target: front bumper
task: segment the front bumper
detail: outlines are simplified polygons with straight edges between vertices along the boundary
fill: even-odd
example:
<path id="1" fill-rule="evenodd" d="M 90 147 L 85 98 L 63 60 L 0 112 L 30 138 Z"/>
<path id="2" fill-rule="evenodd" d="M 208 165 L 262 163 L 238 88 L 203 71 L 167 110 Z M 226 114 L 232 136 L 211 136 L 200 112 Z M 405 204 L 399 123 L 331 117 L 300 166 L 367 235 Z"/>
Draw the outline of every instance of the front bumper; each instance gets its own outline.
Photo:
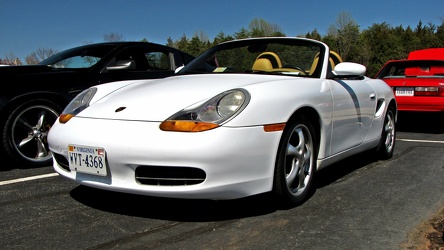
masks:
<path id="1" fill-rule="evenodd" d="M 244 127 L 220 127 L 209 131 L 193 133 L 171 132 L 160 131 L 158 122 L 151 122 L 74 118 L 65 124 L 56 123 L 51 129 L 48 137 L 50 150 L 54 153 L 54 169 L 62 176 L 75 181 L 83 185 L 114 191 L 161 197 L 197 199 L 233 199 L 271 191 L 273 182 L 274 168 L 277 150 L 282 131 L 265 133 L 262 126 Z M 106 151 L 107 175 L 102 176 L 80 173 L 70 169 L 66 165 L 68 161 L 68 147 L 71 144 L 99 147 L 103 147 Z M 202 181 L 193 182 L 143 182 L 136 178 L 140 173 L 154 169 L 160 173 L 186 172 L 191 169 L 197 170 L 197 175 Z"/>

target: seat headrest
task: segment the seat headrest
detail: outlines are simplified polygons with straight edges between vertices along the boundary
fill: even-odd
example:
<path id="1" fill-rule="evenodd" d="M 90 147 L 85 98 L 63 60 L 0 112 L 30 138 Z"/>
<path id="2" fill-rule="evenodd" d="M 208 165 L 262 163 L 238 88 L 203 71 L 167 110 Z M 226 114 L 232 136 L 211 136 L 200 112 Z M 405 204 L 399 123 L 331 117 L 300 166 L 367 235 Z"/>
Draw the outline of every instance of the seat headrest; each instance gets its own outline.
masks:
<path id="1" fill-rule="evenodd" d="M 272 63 L 266 58 L 260 58 L 256 60 L 255 59 L 254 65 L 253 63 L 252 70 L 255 71 L 272 70 L 273 68 Z"/>
<path id="2" fill-rule="evenodd" d="M 269 59 L 272 64 L 273 68 L 282 68 L 282 64 L 280 59 L 278 55 L 276 53 L 272 52 L 262 52 L 256 59 L 256 60 L 260 58 L 264 58 Z"/>

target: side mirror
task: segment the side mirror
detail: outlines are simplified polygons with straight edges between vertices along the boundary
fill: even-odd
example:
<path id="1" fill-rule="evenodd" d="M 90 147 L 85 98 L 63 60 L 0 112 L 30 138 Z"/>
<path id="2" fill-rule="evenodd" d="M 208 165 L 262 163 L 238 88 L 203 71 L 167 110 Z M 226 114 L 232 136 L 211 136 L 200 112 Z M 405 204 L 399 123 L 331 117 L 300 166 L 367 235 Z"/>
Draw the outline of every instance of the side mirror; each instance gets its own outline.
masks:
<path id="1" fill-rule="evenodd" d="M 178 67 L 177 67 L 174 72 L 176 75 L 182 68 L 186 67 L 183 65 Z"/>
<path id="2" fill-rule="evenodd" d="M 110 71 L 121 70 L 130 69 L 134 69 L 136 64 L 134 60 L 118 60 L 115 65 L 106 67 L 106 69 Z"/>
<path id="3" fill-rule="evenodd" d="M 366 67 L 363 65 L 355 63 L 349 62 L 343 62 L 338 64 L 334 67 L 333 74 L 338 77 L 363 77 L 366 71 Z"/>

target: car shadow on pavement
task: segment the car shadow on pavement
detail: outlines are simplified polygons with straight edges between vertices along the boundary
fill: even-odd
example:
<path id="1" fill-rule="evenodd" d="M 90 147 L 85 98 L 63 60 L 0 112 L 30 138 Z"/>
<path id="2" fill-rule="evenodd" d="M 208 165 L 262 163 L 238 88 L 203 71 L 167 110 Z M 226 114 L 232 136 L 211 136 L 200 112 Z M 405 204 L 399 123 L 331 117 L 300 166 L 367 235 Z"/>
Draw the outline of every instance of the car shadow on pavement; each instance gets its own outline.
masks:
<path id="1" fill-rule="evenodd" d="M 46 166 L 37 166 L 23 163 L 19 163 L 13 160 L 9 157 L 2 154 L 0 154 L 1 163 L 0 164 L 0 173 L 2 172 L 9 171 L 17 169 L 34 169 L 47 167 L 52 165 L 50 164 Z"/>
<path id="2" fill-rule="evenodd" d="M 234 200 L 225 200 L 221 201 L 211 200 L 177 199 L 167 198 L 162 198 L 131 194 L 121 193 L 96 189 L 80 185 L 71 191 L 71 197 L 87 206 L 100 210 L 112 213 L 138 217 L 188 222 L 218 221 L 257 216 L 270 213 L 276 211 L 276 207 L 268 201 L 272 199 L 269 194 L 265 194 Z"/>
<path id="3" fill-rule="evenodd" d="M 0 157 L 1 161 L 0 166 L 0 172 L 5 171 L 9 171 L 13 169 L 22 168 L 23 168 L 23 166 L 20 166 L 4 153 L 0 152 Z M 30 166 L 26 166 L 24 167 L 29 167 Z"/>
<path id="4" fill-rule="evenodd" d="M 396 126 L 398 131 L 403 132 L 421 133 L 442 134 L 444 133 L 444 112 L 398 112 L 398 118 Z"/>
<path id="5" fill-rule="evenodd" d="M 271 193 L 267 193 L 234 200 L 203 200 L 162 198 L 131 194 L 115 192 L 97 189 L 81 185 L 79 185 L 70 192 L 71 197 L 84 205 L 100 210 L 123 215 L 157 219 L 192 222 L 219 221 L 258 216 L 272 213 L 278 210 L 294 209 L 296 206 L 280 203 Z M 308 201 L 315 194 L 316 190 L 332 183 L 360 168 L 372 162 L 373 152 L 366 152 L 364 156 L 361 154 L 341 161 L 318 172 L 316 176 L 315 188 L 308 198 Z"/>
<path id="6" fill-rule="evenodd" d="M 324 168 L 319 171 L 316 176 L 316 183 L 317 189 L 321 188 L 335 182 L 359 169 L 368 165 L 374 162 L 378 161 L 378 159 L 375 150 L 372 149 L 347 158 Z"/>

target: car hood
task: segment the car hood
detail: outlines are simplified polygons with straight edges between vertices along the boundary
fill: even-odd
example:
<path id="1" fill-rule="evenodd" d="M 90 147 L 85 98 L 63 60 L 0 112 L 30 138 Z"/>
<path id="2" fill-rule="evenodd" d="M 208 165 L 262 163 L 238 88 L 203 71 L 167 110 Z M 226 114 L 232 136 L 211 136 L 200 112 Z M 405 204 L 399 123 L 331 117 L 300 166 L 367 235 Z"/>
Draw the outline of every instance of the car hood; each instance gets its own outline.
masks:
<path id="1" fill-rule="evenodd" d="M 114 91 L 109 93 L 93 103 L 86 109 L 77 115 L 79 117 L 85 117 L 109 119 L 139 120 L 148 121 L 163 121 L 177 112 L 192 105 L 206 100 L 222 92 L 236 88 L 241 88 L 261 83 L 270 84 L 275 81 L 280 81 L 300 79 L 295 77 L 281 76 L 253 75 L 230 74 L 220 75 L 209 74 L 207 75 L 197 75 L 177 76 L 151 81 L 135 81 Z M 107 85 L 103 86 L 98 86 L 99 90 L 98 92 L 102 92 L 100 88 Z"/>

